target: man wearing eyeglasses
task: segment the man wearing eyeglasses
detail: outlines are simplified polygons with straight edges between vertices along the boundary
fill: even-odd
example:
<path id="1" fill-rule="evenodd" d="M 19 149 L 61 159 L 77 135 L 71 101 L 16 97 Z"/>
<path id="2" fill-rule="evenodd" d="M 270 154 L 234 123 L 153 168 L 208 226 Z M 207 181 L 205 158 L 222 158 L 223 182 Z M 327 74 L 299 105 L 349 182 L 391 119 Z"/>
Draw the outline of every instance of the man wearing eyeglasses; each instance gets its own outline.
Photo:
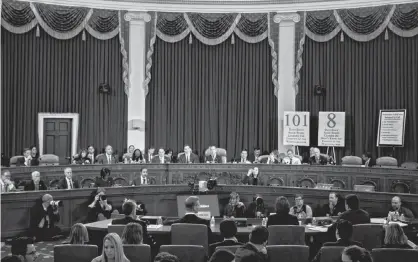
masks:
<path id="1" fill-rule="evenodd" d="M 38 254 L 35 247 L 33 243 L 33 239 L 28 237 L 20 237 L 12 240 L 12 244 L 11 249 L 12 255 L 15 256 L 19 257 L 21 261 L 29 262 L 33 262 L 37 260 L 38 256 Z"/>

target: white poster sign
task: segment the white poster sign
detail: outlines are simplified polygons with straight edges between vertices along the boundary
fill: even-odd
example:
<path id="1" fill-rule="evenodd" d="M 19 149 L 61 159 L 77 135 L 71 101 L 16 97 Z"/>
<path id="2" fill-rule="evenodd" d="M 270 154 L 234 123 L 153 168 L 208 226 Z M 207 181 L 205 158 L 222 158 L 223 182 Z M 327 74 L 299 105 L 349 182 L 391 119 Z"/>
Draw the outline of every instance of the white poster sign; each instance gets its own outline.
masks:
<path id="1" fill-rule="evenodd" d="M 283 126 L 284 124 L 283 143 L 284 145 L 301 146 L 309 146 L 310 142 L 310 124 L 309 126 L 310 120 L 310 112 L 301 112 L 285 111 L 284 114 Z"/>
<path id="2" fill-rule="evenodd" d="M 406 109 L 401 109 L 397 110 L 380 110 L 379 117 L 379 121 L 377 141 L 377 146 L 399 146 L 403 147 L 404 145 L 405 122 L 406 118 Z"/>
<path id="3" fill-rule="evenodd" d="M 335 147 L 345 147 L 345 112 L 319 112 L 318 131 L 318 146 Z"/>

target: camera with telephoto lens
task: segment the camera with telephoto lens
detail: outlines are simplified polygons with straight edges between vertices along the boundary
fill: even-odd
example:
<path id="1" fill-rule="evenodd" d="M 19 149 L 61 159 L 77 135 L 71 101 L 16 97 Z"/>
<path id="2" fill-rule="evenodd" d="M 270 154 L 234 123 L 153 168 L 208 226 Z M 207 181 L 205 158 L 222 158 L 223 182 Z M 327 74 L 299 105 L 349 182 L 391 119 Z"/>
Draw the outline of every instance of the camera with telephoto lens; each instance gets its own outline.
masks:
<path id="1" fill-rule="evenodd" d="M 108 199 L 107 198 L 106 195 L 101 195 L 100 198 L 100 200 L 104 201 Z"/>
<path id="2" fill-rule="evenodd" d="M 51 206 L 56 207 L 63 207 L 63 202 L 60 200 L 56 201 L 51 201 L 50 204 Z"/>

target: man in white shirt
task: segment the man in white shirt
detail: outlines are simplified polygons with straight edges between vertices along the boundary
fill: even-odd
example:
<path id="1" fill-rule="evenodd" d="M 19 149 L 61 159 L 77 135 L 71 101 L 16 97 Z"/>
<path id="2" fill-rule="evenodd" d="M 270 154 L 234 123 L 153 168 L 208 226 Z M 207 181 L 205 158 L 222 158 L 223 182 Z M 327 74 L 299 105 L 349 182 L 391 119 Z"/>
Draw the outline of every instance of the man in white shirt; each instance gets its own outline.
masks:
<path id="1" fill-rule="evenodd" d="M 140 176 L 133 180 L 132 182 L 132 186 L 147 185 L 151 184 L 150 183 L 148 176 L 147 168 L 143 168 L 141 169 L 140 170 Z"/>
<path id="2" fill-rule="evenodd" d="M 69 167 L 68 167 L 64 169 L 64 171 L 65 177 L 61 179 L 58 185 L 58 189 L 75 189 L 80 187 L 79 184 L 80 183 L 76 180 L 73 180 L 72 175 L 72 169 Z"/>
<path id="3" fill-rule="evenodd" d="M 150 146 L 148 149 L 146 154 L 143 155 L 145 155 L 144 157 L 146 161 L 146 163 L 152 163 L 152 160 L 154 156 L 155 150 L 154 146 Z"/>
<path id="4" fill-rule="evenodd" d="M 217 150 L 216 146 L 210 146 L 209 151 L 210 149 L 210 155 L 208 156 L 206 156 L 206 163 L 222 163 L 222 157 L 218 155 L 217 154 Z"/>
<path id="5" fill-rule="evenodd" d="M 115 156 L 113 156 L 113 150 L 112 146 L 108 145 L 107 145 L 105 149 L 105 154 L 102 155 L 98 157 L 97 163 L 100 164 L 115 164 L 117 162 Z"/>
<path id="6" fill-rule="evenodd" d="M 88 158 L 90 158 L 91 165 L 92 164 L 96 163 L 95 162 L 95 149 L 93 145 L 89 145 L 88 148 Z"/>
<path id="7" fill-rule="evenodd" d="M 23 151 L 24 159 L 24 165 L 27 166 L 31 166 L 32 157 L 31 156 L 31 150 L 29 148 L 25 148 Z"/>
<path id="8" fill-rule="evenodd" d="M 170 163 L 170 158 L 165 156 L 165 152 L 164 148 L 160 148 L 158 152 L 158 155 L 153 157 L 152 162 L 152 163 L 159 164 L 163 164 Z"/>
<path id="9" fill-rule="evenodd" d="M 192 150 L 190 146 L 186 144 L 184 147 L 184 154 L 181 154 L 178 158 L 178 163 L 184 163 L 188 164 L 195 163 L 199 163 L 199 159 L 197 155 L 193 153 L 192 154 Z"/>
<path id="10" fill-rule="evenodd" d="M 248 151 L 249 150 L 245 149 L 243 151 L 242 149 L 241 156 L 241 157 L 238 163 L 248 164 L 252 163 L 247 159 L 248 155 Z"/>
<path id="11" fill-rule="evenodd" d="M 11 175 L 10 171 L 6 170 L 5 169 L 2 173 L 0 181 L 0 192 L 2 193 L 11 192 L 16 190 L 14 183 L 11 180 Z"/>
<path id="12" fill-rule="evenodd" d="M 284 158 L 283 161 L 284 164 L 297 165 L 301 165 L 301 163 L 300 159 L 294 156 L 293 151 L 292 149 L 288 149 L 287 152 L 287 157 Z"/>

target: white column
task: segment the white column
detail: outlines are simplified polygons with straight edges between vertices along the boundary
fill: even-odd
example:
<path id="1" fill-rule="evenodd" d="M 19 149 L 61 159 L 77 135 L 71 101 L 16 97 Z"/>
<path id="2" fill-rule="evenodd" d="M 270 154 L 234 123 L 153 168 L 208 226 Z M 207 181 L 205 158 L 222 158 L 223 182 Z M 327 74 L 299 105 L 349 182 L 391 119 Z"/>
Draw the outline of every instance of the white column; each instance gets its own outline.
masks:
<path id="1" fill-rule="evenodd" d="M 295 23 L 300 22 L 300 16 L 296 13 L 289 13 L 279 14 L 281 13 L 274 15 L 274 22 L 279 24 L 278 55 L 278 76 L 279 90 L 277 95 L 278 99 L 278 149 L 280 153 L 285 152 L 291 146 L 283 146 L 283 127 L 284 111 L 295 111 L 295 102 L 296 96 L 294 87 L 295 63 Z"/>
<path id="2" fill-rule="evenodd" d="M 128 110 L 128 141 L 127 146 L 132 145 L 140 149 L 145 149 L 145 93 L 143 88 L 143 84 L 145 79 L 146 53 L 146 23 L 150 21 L 151 17 L 148 13 L 140 12 L 129 12 L 125 14 L 125 20 L 129 22 L 129 85 Z"/>

